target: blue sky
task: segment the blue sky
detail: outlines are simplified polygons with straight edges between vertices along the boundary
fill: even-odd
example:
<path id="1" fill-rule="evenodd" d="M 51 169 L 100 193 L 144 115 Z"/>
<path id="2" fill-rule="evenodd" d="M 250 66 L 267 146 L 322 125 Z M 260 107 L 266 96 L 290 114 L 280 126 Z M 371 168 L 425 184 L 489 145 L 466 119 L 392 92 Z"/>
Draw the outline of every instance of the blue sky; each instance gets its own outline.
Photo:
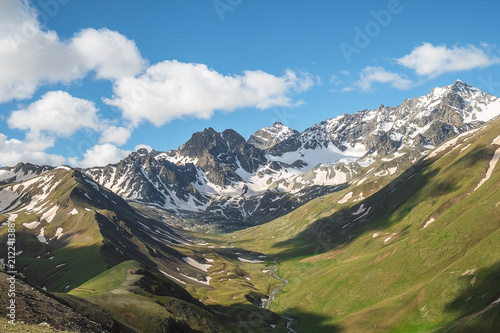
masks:
<path id="1" fill-rule="evenodd" d="M 392 0 L 377 1 L 219 0 L 151 0 L 147 1 L 101 0 L 5 0 L 0 3 L 0 165 L 13 165 L 20 161 L 26 162 L 82 166 L 99 165 L 118 161 L 139 145 L 147 145 L 157 150 L 175 149 L 191 137 L 193 132 L 212 127 L 219 131 L 232 127 L 247 138 L 254 132 L 277 121 L 301 131 L 318 122 L 341 114 L 376 108 L 381 104 L 397 106 L 406 98 L 427 94 L 433 87 L 449 85 L 458 79 L 496 95 L 500 96 L 500 42 L 498 17 L 500 2 L 491 0 L 475 5 L 462 1 Z"/>

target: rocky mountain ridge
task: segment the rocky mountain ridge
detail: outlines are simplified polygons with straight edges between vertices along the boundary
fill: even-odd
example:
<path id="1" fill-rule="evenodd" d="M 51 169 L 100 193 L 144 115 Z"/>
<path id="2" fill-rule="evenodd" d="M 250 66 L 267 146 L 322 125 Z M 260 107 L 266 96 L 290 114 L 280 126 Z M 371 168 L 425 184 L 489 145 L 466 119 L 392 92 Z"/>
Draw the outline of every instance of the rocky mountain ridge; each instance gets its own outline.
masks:
<path id="1" fill-rule="evenodd" d="M 457 134 L 467 131 L 500 114 L 500 99 L 458 80 L 452 85 L 434 89 L 426 96 L 407 99 L 397 107 L 381 106 L 374 110 L 365 110 L 328 119 L 310 127 L 300 133 L 278 122 L 269 127 L 258 130 L 247 140 L 231 128 L 220 133 L 211 128 L 193 134 L 191 138 L 177 150 L 163 152 L 140 149 L 116 164 L 80 170 L 96 182 L 130 202 L 170 212 L 180 218 L 198 221 L 200 226 L 212 222 L 221 225 L 233 224 L 243 226 L 263 223 L 284 214 L 314 198 L 348 186 L 356 178 L 375 165 L 377 174 L 394 174 L 420 158 L 431 149 Z M 20 164 L 15 167 L 0 169 L 0 181 L 4 183 L 26 179 L 51 168 Z"/>
<path id="2" fill-rule="evenodd" d="M 126 199 L 165 209 L 204 214 L 213 219 L 257 223 L 265 222 L 264 212 L 268 214 L 276 209 L 284 213 L 305 202 L 312 189 L 319 195 L 333 191 L 335 187 L 349 182 L 359 170 L 386 156 L 395 154 L 396 158 L 408 154 L 415 158 L 457 134 L 468 130 L 500 114 L 500 100 L 459 80 L 452 85 L 433 89 L 428 95 L 408 99 L 396 107 L 381 106 L 375 110 L 365 110 L 328 119 L 307 129 L 301 133 L 278 122 L 267 128 L 259 130 L 246 140 L 234 130 L 226 130 L 220 133 L 211 128 L 195 133 L 180 149 L 167 152 L 148 151 L 144 149 L 135 152 L 117 164 L 83 170 L 88 176 Z M 287 204 L 279 199 L 285 196 L 287 202 L 295 200 L 295 204 Z M 322 187 L 321 192 L 314 187 Z"/>

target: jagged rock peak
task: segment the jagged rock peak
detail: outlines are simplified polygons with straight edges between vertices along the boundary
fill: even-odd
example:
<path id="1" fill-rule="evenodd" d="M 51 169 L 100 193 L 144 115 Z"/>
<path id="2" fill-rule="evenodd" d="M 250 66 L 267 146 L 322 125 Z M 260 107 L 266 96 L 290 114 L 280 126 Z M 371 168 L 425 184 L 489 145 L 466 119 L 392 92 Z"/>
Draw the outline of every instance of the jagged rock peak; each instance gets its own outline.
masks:
<path id="1" fill-rule="evenodd" d="M 458 94 L 464 97 L 469 96 L 473 93 L 488 94 L 483 91 L 468 84 L 460 80 L 457 80 L 453 85 L 449 86 L 449 92 Z"/>
<path id="2" fill-rule="evenodd" d="M 188 141 L 179 148 L 178 153 L 184 156 L 187 156 L 191 158 L 197 158 L 202 156 L 208 152 L 214 154 L 222 152 L 228 149 L 228 148 L 233 149 L 240 147 L 246 143 L 245 139 L 238 133 L 232 129 L 228 129 L 221 133 L 217 132 L 213 128 L 209 127 L 203 131 L 194 133 Z"/>
<path id="3" fill-rule="evenodd" d="M 8 183 L 26 180 L 34 177 L 42 173 L 53 169 L 53 167 L 45 165 L 40 166 L 29 163 L 20 162 L 13 167 L 4 167 L 0 168 L 0 185 Z"/>
<path id="4" fill-rule="evenodd" d="M 140 163 L 146 159 L 147 159 L 149 155 L 155 152 L 153 149 L 150 153 L 147 149 L 143 148 L 141 148 L 129 154 L 123 161 L 139 162 Z"/>
<path id="5" fill-rule="evenodd" d="M 138 155 L 145 156 L 149 154 L 149 151 L 145 148 L 141 148 L 136 151 L 136 152 Z"/>
<path id="6" fill-rule="evenodd" d="M 237 147 L 244 145 L 246 141 L 243 136 L 242 137 L 239 133 L 232 129 L 227 129 L 221 133 L 221 137 L 227 142 L 228 146 L 232 148 Z"/>
<path id="7" fill-rule="evenodd" d="M 441 98 L 448 95 L 458 95 L 462 97 L 469 97 L 474 94 L 485 95 L 490 95 L 485 92 L 466 83 L 460 80 L 458 80 L 451 85 L 446 86 L 442 87 L 438 87 L 434 88 L 428 96 L 432 96 L 436 98 Z"/>
<path id="8" fill-rule="evenodd" d="M 301 135 L 298 131 L 294 130 L 278 121 L 277 120 L 274 124 L 269 127 L 261 129 L 256 132 L 249 137 L 248 143 L 253 145 L 258 148 L 266 150 L 271 148 L 276 145 L 289 139 L 292 137 L 297 137 Z"/>

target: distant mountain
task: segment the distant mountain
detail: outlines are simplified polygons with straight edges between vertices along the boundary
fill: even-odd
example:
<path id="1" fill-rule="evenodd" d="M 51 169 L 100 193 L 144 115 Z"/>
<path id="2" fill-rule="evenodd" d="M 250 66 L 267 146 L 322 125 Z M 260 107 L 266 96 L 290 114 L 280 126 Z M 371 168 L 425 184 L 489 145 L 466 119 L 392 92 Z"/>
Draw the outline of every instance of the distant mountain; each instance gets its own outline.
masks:
<path id="1" fill-rule="evenodd" d="M 288 127 L 279 122 L 275 122 L 271 127 L 265 128 L 259 130 L 252 135 L 248 138 L 248 143 L 253 145 L 258 148 L 269 151 L 271 151 L 273 147 L 286 141 L 295 142 L 301 137 L 299 132 Z M 293 150 L 293 147 L 289 147 L 288 149 Z M 299 147 L 295 147 L 296 150 Z"/>
<path id="2" fill-rule="evenodd" d="M 307 129 L 301 133 L 278 122 L 251 135 L 247 141 L 233 129 L 219 133 L 211 128 L 195 134 L 177 150 L 166 152 L 148 151 L 144 149 L 135 152 L 117 164 L 81 170 L 87 175 L 100 184 L 128 200 L 169 210 L 185 217 L 194 217 L 204 225 L 208 219 L 226 228 L 239 227 L 266 222 L 299 206 L 311 199 L 339 189 L 339 186 L 346 186 L 361 169 L 388 155 L 404 156 L 408 159 L 414 159 L 457 134 L 470 129 L 500 114 L 500 100 L 461 81 L 457 81 L 453 85 L 433 89 L 429 95 L 405 100 L 399 107 L 380 106 L 377 110 L 366 110 L 326 120 Z"/>
<path id="3" fill-rule="evenodd" d="M 374 163 L 393 156 L 395 161 L 386 164 L 384 172 L 394 174 L 451 137 L 475 127 L 500 114 L 500 99 L 460 81 L 449 86 L 433 89 L 428 95 L 408 99 L 395 108 L 381 105 L 378 109 L 360 111 L 353 114 L 345 114 L 309 127 L 301 133 L 278 122 L 267 128 L 260 129 L 247 140 L 231 128 L 220 133 L 211 128 L 193 134 L 191 138 L 177 150 L 163 152 L 140 149 L 116 164 L 85 169 L 80 172 L 139 208 L 163 210 L 178 226 L 200 231 L 215 229 L 231 230 L 267 222 L 288 212 L 319 196 L 343 189 Z M 0 185 L 25 180 L 51 169 L 51 167 L 20 164 L 12 168 L 0 168 Z"/>
<path id="4" fill-rule="evenodd" d="M 6 167 L 0 168 L 0 185 L 22 181 L 27 180 L 39 175 L 44 172 L 53 169 L 53 167 L 47 166 L 40 166 L 27 163 L 19 163 L 13 167 Z"/>
<path id="5" fill-rule="evenodd" d="M 365 155 L 363 160 L 393 153 L 405 147 L 420 148 L 429 145 L 437 146 L 452 136 L 469 129 L 482 122 L 490 120 L 500 114 L 500 99 L 476 88 L 472 87 L 461 81 L 457 81 L 453 85 L 442 88 L 434 88 L 429 95 L 405 100 L 399 107 L 386 107 L 382 105 L 376 110 L 365 110 L 352 114 L 346 114 L 322 122 L 307 129 L 298 137 L 294 137 L 295 144 L 287 140 L 273 145 L 269 151 L 270 155 L 283 157 L 285 153 L 294 152 L 293 159 L 299 154 L 305 157 L 313 151 L 318 149 L 326 149 L 348 157 L 360 157 Z"/>

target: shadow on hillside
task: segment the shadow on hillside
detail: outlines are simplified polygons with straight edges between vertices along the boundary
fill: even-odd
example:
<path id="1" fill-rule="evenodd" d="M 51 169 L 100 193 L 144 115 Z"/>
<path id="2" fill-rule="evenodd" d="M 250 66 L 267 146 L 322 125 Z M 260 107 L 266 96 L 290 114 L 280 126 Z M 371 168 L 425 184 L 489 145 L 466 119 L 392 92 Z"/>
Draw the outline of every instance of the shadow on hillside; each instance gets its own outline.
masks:
<path id="1" fill-rule="evenodd" d="M 448 304 L 445 310 L 452 313 L 456 313 L 459 319 L 442 332 L 498 332 L 500 325 L 500 302 L 496 302 L 500 297 L 500 261 L 495 264 L 487 268 L 479 270 L 474 274 L 461 277 L 464 281 L 465 286 L 461 294 Z"/>
<path id="2" fill-rule="evenodd" d="M 339 326 L 324 323 L 331 318 L 320 315 L 293 309 L 287 309 L 283 311 L 275 310 L 284 316 L 281 316 L 268 310 L 262 309 L 249 304 L 239 304 L 229 306 L 213 305 L 208 307 L 213 311 L 219 314 L 221 318 L 235 324 L 236 328 L 236 332 L 241 333 L 275 332 L 274 325 L 281 331 L 288 331 L 287 326 L 290 322 L 290 327 L 298 332 L 331 333 L 341 332 L 342 330 Z"/>
<path id="3" fill-rule="evenodd" d="M 141 241 L 139 233 L 135 238 L 130 229 L 120 220 L 112 221 L 103 215 L 96 213 L 95 218 L 99 226 L 100 231 L 104 239 L 104 244 L 101 249 L 101 254 L 110 266 L 110 267 L 127 260 L 135 260 L 148 266 L 154 267 L 155 263 L 141 250 L 138 244 Z"/>
<path id="4" fill-rule="evenodd" d="M 440 169 L 435 168 L 431 171 L 421 172 L 432 163 L 426 159 L 421 159 L 377 192 L 364 200 L 356 203 L 351 207 L 343 208 L 330 216 L 315 221 L 294 238 L 273 245 L 277 248 L 287 248 L 278 255 L 283 259 L 316 255 L 339 248 L 353 241 L 362 234 L 376 228 L 385 228 L 411 213 L 411 207 L 396 214 L 396 210 L 410 198 L 418 193 L 421 189 L 425 185 L 438 174 Z M 446 183 L 435 185 L 442 188 L 450 190 L 450 185 Z M 365 211 L 359 214 L 355 215 L 363 203 Z M 404 236 L 405 229 L 398 236 Z"/>
<path id="5" fill-rule="evenodd" d="M 331 318 L 317 314 L 295 310 L 296 309 L 289 309 L 283 312 L 285 317 L 293 320 L 290 327 L 298 332 L 331 333 L 335 333 L 343 331 L 341 327 L 337 325 L 331 324 L 326 324 L 326 321 L 331 319 Z"/>
<path id="6" fill-rule="evenodd" d="M 455 163 L 462 164 L 464 168 L 468 168 L 472 167 L 478 163 L 483 162 L 489 162 L 494 154 L 495 150 L 492 146 L 478 146 L 468 152 L 463 156 L 458 159 Z"/>
<path id="7" fill-rule="evenodd" d="M 220 319 L 232 324 L 235 332 L 240 333 L 267 332 L 273 332 L 272 325 L 280 325 L 282 318 L 275 313 L 265 309 L 257 307 L 254 304 L 234 304 L 229 306 L 217 305 L 208 305 L 208 308 L 213 312 L 217 314 Z"/>
<path id="8" fill-rule="evenodd" d="M 398 209 L 413 197 L 418 198 L 419 193 L 424 186 L 428 185 L 424 199 L 434 199 L 460 189 L 459 182 L 469 170 L 479 163 L 484 163 L 490 160 L 494 151 L 489 147 L 477 146 L 454 161 L 447 170 L 447 179 L 438 181 L 434 178 L 440 173 L 441 169 L 435 166 L 430 170 L 426 168 L 434 162 L 434 158 L 428 159 L 422 158 L 380 190 L 364 200 L 357 203 L 350 208 L 343 208 L 330 216 L 315 221 L 294 238 L 274 245 L 275 248 L 286 248 L 279 254 L 282 259 L 316 255 L 338 249 L 348 244 L 364 233 L 377 228 L 385 228 L 401 220 L 411 213 L 412 207 L 408 206 L 404 209 Z M 363 216 L 366 211 L 358 215 L 354 215 L 361 205 L 371 210 Z M 397 234 L 403 238 L 409 225 Z M 446 203 L 444 209 L 453 203 Z"/>
<path id="9" fill-rule="evenodd" d="M 459 156 L 451 163 L 446 166 L 446 179 L 434 179 L 442 170 L 435 165 L 430 171 L 425 169 L 452 151 L 443 151 L 437 157 L 429 158 L 422 158 L 377 192 L 366 199 L 355 203 L 352 207 L 343 208 L 331 215 L 317 220 L 308 225 L 305 230 L 301 232 L 293 238 L 273 244 L 273 248 L 280 250 L 278 254 L 281 259 L 302 257 L 316 255 L 336 249 L 348 244 L 365 232 L 379 228 L 385 228 L 411 214 L 412 207 L 408 206 L 403 209 L 398 209 L 412 197 L 416 198 L 420 195 L 421 199 L 436 201 L 442 196 L 460 190 L 463 177 L 470 177 L 468 171 L 479 172 L 474 167 L 480 162 L 486 167 L 494 152 L 493 148 L 479 145 Z M 354 215 L 362 204 L 371 211 L 364 216 Z M 450 201 L 435 209 L 438 213 L 446 210 L 455 203 Z M 405 235 L 409 224 L 399 233 L 400 237 Z M 310 214 L 298 208 L 295 213 L 302 212 L 306 215 Z M 420 190 L 427 185 L 425 196 Z M 459 150 L 455 149 L 453 154 L 459 154 Z M 315 209 L 314 204 L 307 209 Z"/>

